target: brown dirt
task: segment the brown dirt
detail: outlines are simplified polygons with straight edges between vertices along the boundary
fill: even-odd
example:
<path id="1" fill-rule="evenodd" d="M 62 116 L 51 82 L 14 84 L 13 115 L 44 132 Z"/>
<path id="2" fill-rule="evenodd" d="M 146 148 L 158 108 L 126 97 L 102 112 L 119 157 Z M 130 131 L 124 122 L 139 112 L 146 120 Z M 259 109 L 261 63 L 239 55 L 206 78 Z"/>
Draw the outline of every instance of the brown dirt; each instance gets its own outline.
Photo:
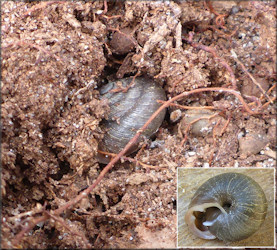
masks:
<path id="1" fill-rule="evenodd" d="M 202 87 L 220 87 L 231 82 L 230 72 L 208 52 L 194 48 L 181 38 L 188 38 L 188 32 L 195 30 L 193 41 L 214 48 L 219 56 L 231 66 L 237 80 L 238 89 L 248 103 L 257 99 L 263 105 L 268 101 L 231 55 L 231 49 L 237 54 L 239 59 L 265 91 L 271 88 L 276 80 L 276 33 L 275 6 L 273 1 L 268 3 L 243 1 L 239 3 L 233 1 L 212 3 L 216 13 L 225 14 L 223 28 L 216 24 L 216 15 L 202 2 L 187 1 L 165 2 L 112 2 L 107 5 L 107 13 L 103 12 L 104 2 L 23 2 L 3 1 L 2 6 L 2 145 L 2 247 L 11 248 L 14 237 L 33 217 L 24 213 L 30 211 L 36 212 L 35 217 L 44 209 L 48 210 L 56 208 L 73 198 L 95 180 L 103 167 L 96 159 L 98 143 L 103 136 L 100 123 L 108 111 L 107 104 L 99 100 L 98 88 L 107 80 L 134 75 L 139 69 L 141 75 L 147 75 L 163 85 L 169 98 L 183 92 Z M 264 106 L 258 115 L 249 115 L 233 95 L 215 92 L 206 92 L 191 96 L 177 103 L 190 106 L 214 106 L 224 110 L 208 121 L 198 125 L 199 134 L 192 128 L 186 140 L 186 111 L 182 109 L 180 119 L 172 123 L 168 115 L 152 143 L 139 154 L 138 160 L 155 168 L 127 163 L 118 163 L 90 195 L 73 208 L 62 214 L 63 222 L 53 218 L 38 225 L 18 243 L 17 247 L 30 248 L 84 248 L 86 239 L 93 248 L 121 248 L 176 247 L 176 169 L 181 166 L 240 167 L 275 167 L 276 112 L 274 103 Z M 123 50 L 115 45 L 117 40 L 126 43 Z M 272 99 L 277 95 L 272 90 L 268 95 Z M 116 38 L 111 43 L 113 32 L 117 32 Z M 225 131 L 220 132 L 230 120 Z M 171 107 L 169 113 L 178 108 Z M 82 237 L 75 235 L 81 233 Z"/>

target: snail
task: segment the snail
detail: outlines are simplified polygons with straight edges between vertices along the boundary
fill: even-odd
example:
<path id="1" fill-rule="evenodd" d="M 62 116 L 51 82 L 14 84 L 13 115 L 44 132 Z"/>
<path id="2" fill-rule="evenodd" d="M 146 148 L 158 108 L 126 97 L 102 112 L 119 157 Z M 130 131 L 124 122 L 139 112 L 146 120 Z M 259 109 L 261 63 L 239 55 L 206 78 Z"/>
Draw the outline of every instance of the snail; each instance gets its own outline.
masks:
<path id="1" fill-rule="evenodd" d="M 194 195 L 189 205 L 189 208 L 185 216 L 185 221 L 188 225 L 192 233 L 201 238 L 206 239 L 213 239 L 217 238 L 226 242 L 238 241 L 249 237 L 258 230 L 266 217 L 267 209 L 267 201 L 264 192 L 257 182 L 251 178 L 243 174 L 230 172 L 230 173 L 219 174 L 211 178 L 201 185 Z"/>
<path id="2" fill-rule="evenodd" d="M 166 96 L 163 88 L 150 79 L 142 77 L 136 77 L 134 83 L 134 87 L 129 88 L 127 92 L 122 91 L 115 93 L 110 91 L 113 89 L 118 88 L 117 84 L 121 84 L 123 88 L 131 84 L 132 78 L 125 78 L 115 82 L 110 82 L 101 88 L 100 91 L 101 99 L 107 99 L 110 107 L 110 112 L 108 115 L 108 119 L 104 122 L 103 126 L 106 131 L 103 139 L 99 145 L 99 150 L 112 153 L 119 153 L 134 136 L 137 132 L 146 122 L 151 116 L 161 105 L 156 100 L 166 100 Z M 165 117 L 166 110 L 162 110 L 142 134 L 142 135 L 149 139 L 159 128 Z M 130 154 L 138 149 L 139 141 L 126 153 Z M 107 159 L 99 154 L 98 157 L 99 161 L 103 163 L 107 163 Z"/>

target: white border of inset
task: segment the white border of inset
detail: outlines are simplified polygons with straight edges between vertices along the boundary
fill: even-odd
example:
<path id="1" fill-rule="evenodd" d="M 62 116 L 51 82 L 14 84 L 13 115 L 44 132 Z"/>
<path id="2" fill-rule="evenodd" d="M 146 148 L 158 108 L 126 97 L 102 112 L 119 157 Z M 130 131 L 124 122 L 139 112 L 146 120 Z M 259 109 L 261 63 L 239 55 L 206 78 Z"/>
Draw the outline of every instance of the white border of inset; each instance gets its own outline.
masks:
<path id="1" fill-rule="evenodd" d="M 177 170 L 177 185 L 176 189 L 177 205 L 177 217 L 176 224 L 177 230 L 176 245 L 178 249 L 188 249 L 186 248 L 193 249 L 240 249 L 251 248 L 270 249 L 275 248 L 276 250 L 276 235 L 275 231 L 276 225 L 276 195 L 276 169 L 273 167 L 237 167 L 239 168 L 233 167 L 211 167 L 207 168 L 199 167 L 178 167 Z M 260 170 L 273 169 L 274 177 L 273 175 L 274 183 L 274 200 L 273 204 L 274 220 L 273 226 L 274 224 L 274 245 L 272 246 L 178 246 L 178 238 L 179 234 L 178 221 L 178 203 L 179 205 L 178 189 L 179 177 L 178 179 L 180 169 L 195 169 L 212 170 L 219 169 L 221 170 L 225 169 L 229 169 L 235 171 L 242 169 Z"/>

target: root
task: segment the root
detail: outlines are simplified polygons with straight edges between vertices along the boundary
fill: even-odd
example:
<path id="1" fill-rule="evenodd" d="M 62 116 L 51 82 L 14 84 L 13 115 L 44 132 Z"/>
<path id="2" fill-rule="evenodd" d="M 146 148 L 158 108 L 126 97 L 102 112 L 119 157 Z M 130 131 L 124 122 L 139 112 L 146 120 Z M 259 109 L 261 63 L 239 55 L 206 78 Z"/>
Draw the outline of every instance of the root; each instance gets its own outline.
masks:
<path id="1" fill-rule="evenodd" d="M 183 37 L 183 41 L 184 40 L 193 47 L 199 49 L 200 49 L 212 54 L 215 59 L 219 60 L 219 61 L 226 69 L 229 73 L 231 77 L 232 85 L 233 89 L 237 89 L 236 80 L 234 73 L 232 69 L 224 59 L 218 56 L 214 48 L 197 43 L 193 42 L 192 40 L 193 36 L 193 32 L 190 32 L 189 34 L 189 38 L 187 39 Z"/>
<path id="2" fill-rule="evenodd" d="M 62 61 L 62 59 L 58 56 L 57 56 L 49 51 L 38 45 L 34 43 L 27 42 L 19 40 L 19 41 L 7 44 L 7 45 L 2 46 L 3 51 L 4 50 L 7 49 L 11 47 L 21 46 L 25 46 L 37 49 L 39 51 L 43 52 L 43 53 L 53 57 L 58 61 Z"/>
<path id="3" fill-rule="evenodd" d="M 247 74 L 252 81 L 260 90 L 265 97 L 269 100 L 272 105 L 273 103 L 273 102 L 267 94 L 265 90 L 262 87 L 256 80 L 252 75 L 252 74 L 248 72 L 248 71 L 241 61 L 239 60 L 237 56 L 233 50 L 231 50 L 232 56 L 238 64 L 242 67 L 243 71 Z"/>
<path id="4" fill-rule="evenodd" d="M 49 5 L 56 3 L 62 4 L 60 3 L 65 3 L 65 1 L 49 1 L 47 2 L 41 2 L 33 6 L 27 11 L 24 13 L 24 17 L 28 17 L 27 16 L 32 14 L 34 11 L 45 8 Z"/>

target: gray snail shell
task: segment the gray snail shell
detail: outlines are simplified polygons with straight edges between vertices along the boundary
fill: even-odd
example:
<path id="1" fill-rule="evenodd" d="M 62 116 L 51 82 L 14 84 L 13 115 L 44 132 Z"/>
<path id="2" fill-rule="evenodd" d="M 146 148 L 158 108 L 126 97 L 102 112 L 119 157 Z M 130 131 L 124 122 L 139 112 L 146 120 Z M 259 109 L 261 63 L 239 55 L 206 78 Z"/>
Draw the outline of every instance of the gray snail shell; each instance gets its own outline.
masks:
<path id="1" fill-rule="evenodd" d="M 136 133 L 145 123 L 150 117 L 161 105 L 156 100 L 166 100 L 166 96 L 162 87 L 149 78 L 137 77 L 134 82 L 134 86 L 128 89 L 126 93 L 121 91 L 116 93 L 109 92 L 113 89 L 118 88 L 117 83 L 120 82 L 124 88 L 131 83 L 132 78 L 125 78 L 114 82 L 110 82 L 101 88 L 100 91 L 101 99 L 108 99 L 110 109 L 110 113 L 108 114 L 108 118 L 103 125 L 106 132 L 103 139 L 99 145 L 99 149 L 106 152 L 119 153 L 124 148 L 131 138 L 133 138 Z M 153 120 L 142 134 L 147 138 L 151 137 L 159 128 L 165 117 L 166 110 L 162 110 L 157 117 Z M 137 150 L 139 142 L 127 152 L 129 154 Z M 100 162 L 106 163 L 107 161 L 98 157 Z"/>
<path id="2" fill-rule="evenodd" d="M 189 206 L 189 208 L 185 216 L 185 220 L 189 227 L 192 233 L 201 238 L 206 239 L 213 239 L 217 238 L 226 242 L 238 241 L 247 238 L 258 230 L 266 217 L 267 209 L 267 201 L 264 192 L 257 182 L 251 178 L 243 174 L 237 173 L 224 173 L 211 178 L 201 185 L 194 195 Z"/>

